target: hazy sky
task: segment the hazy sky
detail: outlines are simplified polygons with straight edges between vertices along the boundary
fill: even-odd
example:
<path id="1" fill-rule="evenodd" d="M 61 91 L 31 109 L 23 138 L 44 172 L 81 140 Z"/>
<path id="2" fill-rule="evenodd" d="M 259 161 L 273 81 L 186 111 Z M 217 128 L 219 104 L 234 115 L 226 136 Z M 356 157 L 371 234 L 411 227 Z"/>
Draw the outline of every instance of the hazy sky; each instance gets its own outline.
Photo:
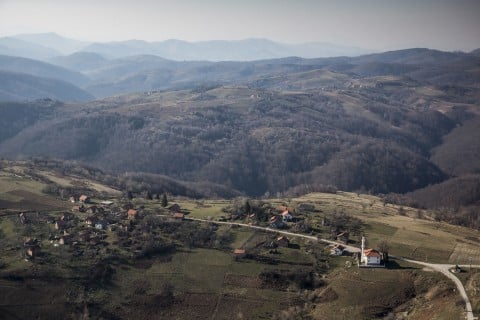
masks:
<path id="1" fill-rule="evenodd" d="M 0 32 L 2 36 L 23 33 L 55 32 L 65 36 L 83 40 L 100 41 L 139 39 L 150 41 L 172 39 L 172 38 L 193 41 L 220 39 L 266 38 L 281 42 L 294 43 L 320 41 L 378 50 L 395 49 L 413 47 L 426 47 L 447 50 L 469 50 L 480 47 L 480 0 L 261 0 L 51 0 L 0 0 Z"/>

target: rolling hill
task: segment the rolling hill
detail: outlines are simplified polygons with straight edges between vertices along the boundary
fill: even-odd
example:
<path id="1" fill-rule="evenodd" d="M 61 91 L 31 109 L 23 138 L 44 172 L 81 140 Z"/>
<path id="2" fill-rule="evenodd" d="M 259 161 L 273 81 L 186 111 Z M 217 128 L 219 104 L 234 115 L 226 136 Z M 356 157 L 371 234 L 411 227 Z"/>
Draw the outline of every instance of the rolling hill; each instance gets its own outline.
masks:
<path id="1" fill-rule="evenodd" d="M 13 36 L 13 38 L 18 39 L 34 44 L 44 46 L 50 48 L 63 55 L 67 55 L 79 51 L 91 43 L 76 40 L 64 37 L 52 32 L 48 33 L 28 34 L 21 34 Z"/>
<path id="2" fill-rule="evenodd" d="M 103 60 L 97 56 L 82 54 L 57 59 L 59 64 L 70 59 L 65 65 L 74 69 L 74 65 L 92 80 L 84 88 L 99 98 L 114 95 L 145 91 L 193 88 L 198 86 L 225 85 L 244 85 L 277 90 L 316 90 L 324 88 L 347 88 L 358 85 L 375 85 L 375 79 L 365 79 L 376 77 L 393 77 L 400 82 L 409 83 L 412 88 L 416 85 L 427 83 L 434 86 L 443 86 L 442 90 L 465 90 L 462 99 L 456 102 L 471 102 L 478 98 L 473 88 L 476 84 L 480 72 L 477 67 L 479 62 L 478 57 L 470 54 L 443 52 L 425 49 L 410 49 L 406 50 L 350 58 L 346 57 L 313 59 L 291 58 L 242 62 L 173 61 L 151 55 L 136 55 L 117 59 Z M 461 98 L 460 94 L 454 94 L 455 98 Z"/>
<path id="3" fill-rule="evenodd" d="M 374 109 L 368 105 L 369 98 L 327 93 L 321 94 L 283 93 L 239 87 L 219 87 L 192 91 L 186 90 L 124 96 L 106 99 L 83 105 L 63 105 L 55 107 L 56 118 L 41 120 L 0 144 L 0 150 L 5 156 L 14 157 L 46 156 L 65 159 L 75 159 L 118 172 L 126 171 L 149 172 L 189 181 L 207 181 L 252 195 L 280 192 L 302 185 L 315 189 L 322 185 L 333 185 L 346 190 L 370 190 L 374 192 L 406 192 L 442 181 L 446 177 L 428 158 L 429 150 L 439 144 L 443 133 L 449 133 L 454 122 L 437 111 L 417 112 L 411 108 L 380 104 Z M 391 122 L 385 121 L 387 109 L 395 109 Z"/>
<path id="4" fill-rule="evenodd" d="M 144 172 L 166 176 L 189 183 L 207 182 L 241 193 L 257 196 L 279 192 L 295 194 L 332 187 L 348 190 L 362 190 L 374 193 L 407 192 L 439 183 L 459 174 L 472 173 L 476 167 L 475 157 L 461 157 L 465 162 L 460 165 L 447 156 L 454 145 L 466 152 L 477 146 L 476 140 L 465 138 L 465 143 L 455 144 L 459 136 L 466 137 L 477 128 L 467 120 L 479 114 L 478 66 L 479 58 L 472 54 L 443 52 L 425 49 L 411 49 L 364 56 L 310 59 L 290 58 L 242 62 L 174 61 L 150 55 L 133 56 L 115 59 L 105 59 L 94 53 L 80 53 L 58 59 L 57 63 L 81 70 L 90 81 L 83 85 L 86 90 L 103 99 L 85 104 L 59 104 L 53 107 L 56 118 L 36 118 L 30 126 L 20 128 L 0 143 L 0 153 L 11 158 L 41 156 L 82 161 L 115 172 Z M 132 41 L 131 46 L 142 47 L 145 43 Z M 462 165 L 472 169 L 456 172 Z"/>
<path id="5" fill-rule="evenodd" d="M 87 72 L 92 69 L 95 69 L 101 67 L 105 64 L 106 60 L 104 57 L 98 54 L 90 52 L 76 52 L 72 54 L 67 56 L 60 56 L 52 58 L 48 61 L 52 64 L 57 65 L 64 68 L 83 73 Z"/>
<path id="6" fill-rule="evenodd" d="M 0 70 L 0 101 L 21 101 L 41 99 L 49 99 L 65 101 L 83 101 L 92 100 L 93 96 L 81 89 L 67 82 L 49 78 L 38 77 L 26 74 L 3 71 Z"/>
<path id="7" fill-rule="evenodd" d="M 83 74 L 50 64 L 36 60 L 18 57 L 0 55 L 0 70 L 12 72 L 28 74 L 33 76 L 50 78 L 65 81 L 80 86 L 88 83 L 89 79 Z"/>
<path id="8" fill-rule="evenodd" d="M 0 40 L 0 54 L 3 55 L 15 56 L 33 59 L 44 60 L 61 54 L 61 53 L 49 47 L 38 44 L 33 43 L 12 37 L 2 37 Z"/>

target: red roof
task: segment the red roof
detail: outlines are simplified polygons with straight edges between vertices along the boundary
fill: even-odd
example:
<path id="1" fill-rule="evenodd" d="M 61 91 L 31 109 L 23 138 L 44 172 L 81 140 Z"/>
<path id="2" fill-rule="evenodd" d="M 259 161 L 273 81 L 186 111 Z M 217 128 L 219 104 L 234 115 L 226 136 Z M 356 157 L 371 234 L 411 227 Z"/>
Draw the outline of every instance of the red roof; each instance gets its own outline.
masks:
<path id="1" fill-rule="evenodd" d="M 182 219 L 184 218 L 184 214 L 182 213 L 177 212 L 173 214 L 173 217 L 176 218 Z"/>
<path id="2" fill-rule="evenodd" d="M 86 201 L 88 198 L 88 196 L 84 195 L 82 195 L 79 197 L 79 201 Z"/>
<path id="3" fill-rule="evenodd" d="M 370 257 L 381 257 L 380 253 L 376 250 L 372 249 L 365 249 L 364 252 L 365 256 Z"/>
<path id="4" fill-rule="evenodd" d="M 127 212 L 128 215 L 130 216 L 134 216 L 138 213 L 137 210 L 133 209 L 129 209 Z"/>
<path id="5" fill-rule="evenodd" d="M 234 252 L 234 254 L 245 254 L 246 250 L 244 249 L 235 249 Z"/>
<path id="6" fill-rule="evenodd" d="M 282 211 L 280 212 L 287 211 L 292 212 L 293 210 L 293 208 L 292 207 L 288 207 L 283 205 L 281 205 L 276 208 L 277 210 L 278 211 Z"/>
<path id="7" fill-rule="evenodd" d="M 284 211 L 280 214 L 283 216 L 289 215 L 291 213 L 287 210 Z"/>

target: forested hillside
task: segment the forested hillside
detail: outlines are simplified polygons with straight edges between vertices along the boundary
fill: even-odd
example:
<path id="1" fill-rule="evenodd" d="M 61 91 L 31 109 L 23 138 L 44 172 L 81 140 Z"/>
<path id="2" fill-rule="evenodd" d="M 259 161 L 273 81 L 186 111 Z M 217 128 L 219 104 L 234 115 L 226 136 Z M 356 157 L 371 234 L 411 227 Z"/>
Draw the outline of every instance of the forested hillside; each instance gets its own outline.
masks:
<path id="1" fill-rule="evenodd" d="M 75 160 L 116 173 L 132 172 L 154 174 L 136 189 L 153 189 L 155 177 L 163 181 L 179 181 L 190 189 L 179 193 L 200 196 L 208 194 L 263 196 L 281 193 L 291 195 L 320 190 L 358 190 L 374 193 L 407 193 L 465 174 L 478 173 L 478 100 L 478 57 L 472 54 L 421 49 L 410 49 L 350 58 L 346 57 L 314 59 L 289 58 L 247 62 L 179 62 L 148 55 L 109 59 L 90 53 L 80 53 L 54 59 L 59 64 L 83 72 L 79 73 L 42 63 L 27 62 L 41 69 L 85 80 L 84 87 L 100 96 L 128 93 L 87 103 L 42 102 L 25 104 L 4 103 L 0 109 L 0 118 L 5 126 L 2 130 L 0 153 L 3 157 L 16 158 L 42 157 Z"/>
<path id="2" fill-rule="evenodd" d="M 363 190 L 378 193 L 411 191 L 443 180 L 448 176 L 429 160 L 430 150 L 440 144 L 443 136 L 455 127 L 455 120 L 435 110 L 419 111 L 407 106 L 389 105 L 384 102 L 375 102 L 369 95 L 377 95 L 377 91 L 334 93 L 284 93 L 240 87 L 220 87 L 216 88 L 134 95 L 97 101 L 83 105 L 52 105 L 49 110 L 55 117 L 40 119 L 0 145 L 1 154 L 11 157 L 45 156 L 55 158 L 80 160 L 116 172 L 134 171 L 156 173 L 187 181 L 209 181 L 254 196 L 285 191 L 300 186 L 308 190 L 330 185 L 346 190 Z"/>

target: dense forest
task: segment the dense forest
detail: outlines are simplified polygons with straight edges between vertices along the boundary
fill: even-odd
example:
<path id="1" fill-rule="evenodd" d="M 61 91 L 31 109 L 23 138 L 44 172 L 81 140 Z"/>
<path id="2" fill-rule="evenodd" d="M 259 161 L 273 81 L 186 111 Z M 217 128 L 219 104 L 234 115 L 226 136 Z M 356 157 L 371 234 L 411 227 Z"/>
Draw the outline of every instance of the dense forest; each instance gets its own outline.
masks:
<path id="1" fill-rule="evenodd" d="M 116 61 L 96 59 L 86 74 L 97 79 L 94 85 L 113 93 L 119 85 L 130 93 L 83 103 L 66 103 L 45 99 L 22 103 L 3 102 L 0 106 L 0 156 L 12 159 L 33 158 L 73 160 L 80 164 L 97 167 L 118 178 L 113 181 L 116 186 L 138 192 L 168 192 L 195 197 L 234 197 L 242 194 L 254 197 L 282 195 L 286 196 L 310 192 L 336 189 L 383 194 L 406 194 L 401 199 L 425 207 L 433 206 L 433 194 L 439 194 L 472 179 L 479 171 L 479 161 L 478 70 L 479 57 L 472 54 L 443 52 L 423 49 L 412 49 L 350 58 L 301 59 L 293 58 L 239 63 L 173 62 L 155 57 L 131 57 Z M 457 206 L 478 204 L 478 195 L 472 190 L 473 198 L 460 195 L 449 203 Z M 153 85 L 159 75 L 163 77 L 160 86 Z M 113 87 L 107 82 L 120 77 Z M 152 62 L 157 69 L 147 71 Z"/>

